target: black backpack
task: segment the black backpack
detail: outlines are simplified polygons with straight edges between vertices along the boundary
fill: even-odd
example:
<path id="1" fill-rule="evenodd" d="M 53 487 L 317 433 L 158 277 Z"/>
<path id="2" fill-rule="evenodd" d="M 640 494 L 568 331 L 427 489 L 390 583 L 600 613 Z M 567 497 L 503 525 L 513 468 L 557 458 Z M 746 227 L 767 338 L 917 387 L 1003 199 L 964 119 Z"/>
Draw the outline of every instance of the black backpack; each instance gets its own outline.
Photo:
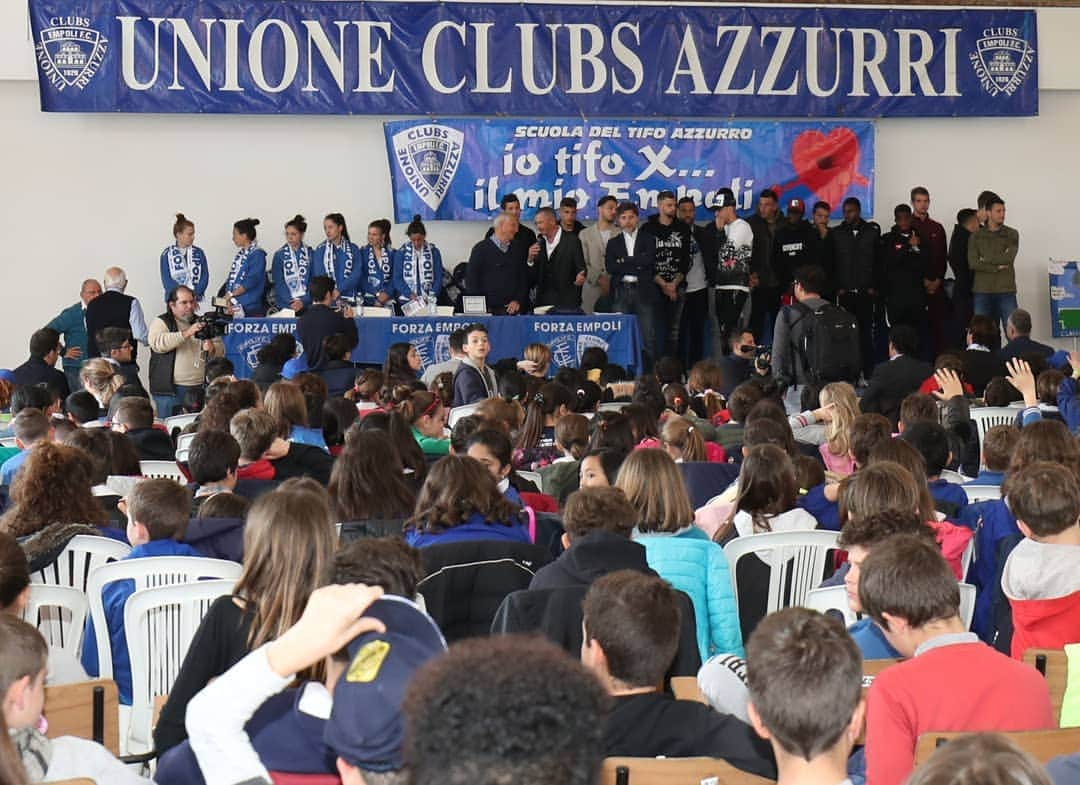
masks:
<path id="1" fill-rule="evenodd" d="M 862 366 L 858 322 L 852 314 L 828 302 L 815 310 L 801 303 L 796 303 L 791 306 L 797 317 L 789 323 L 793 326 L 803 320 L 805 325 L 801 338 L 794 347 L 795 362 L 802 362 L 806 377 L 814 384 L 821 384 L 840 381 L 853 383 L 858 380 Z"/>

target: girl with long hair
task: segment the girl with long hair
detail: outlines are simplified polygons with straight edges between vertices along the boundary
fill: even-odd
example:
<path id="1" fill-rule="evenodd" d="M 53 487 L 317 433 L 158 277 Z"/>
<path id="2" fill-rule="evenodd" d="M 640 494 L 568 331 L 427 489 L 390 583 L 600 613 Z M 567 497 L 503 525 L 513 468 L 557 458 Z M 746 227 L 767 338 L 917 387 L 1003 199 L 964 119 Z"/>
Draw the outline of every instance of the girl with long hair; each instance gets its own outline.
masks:
<path id="1" fill-rule="evenodd" d="M 440 397 L 430 392 L 422 391 L 410 391 L 407 396 L 397 404 L 396 409 L 409 424 L 413 436 L 425 455 L 441 456 L 450 453 L 450 440 L 446 435 L 446 423 L 449 410 Z"/>
<path id="2" fill-rule="evenodd" d="M 329 486 L 332 512 L 336 521 L 346 523 L 375 519 L 403 521 L 411 516 L 417 496 L 406 480 L 400 456 L 386 432 L 378 429 L 354 432 L 344 450 L 335 462 Z"/>
<path id="3" fill-rule="evenodd" d="M 408 342 L 397 342 L 390 345 L 383 367 L 383 371 L 386 386 L 391 388 L 402 385 L 421 390 L 425 388 L 418 378 L 422 363 L 421 359 L 414 346 Z"/>
<path id="4" fill-rule="evenodd" d="M 418 215 L 414 215 L 412 220 L 406 229 L 408 240 L 397 250 L 393 273 L 393 282 L 400 305 L 404 305 L 411 301 L 426 299 L 431 302 L 438 298 L 443 286 L 443 276 L 444 272 L 442 256 L 438 248 L 427 240 L 426 228 Z"/>
<path id="5" fill-rule="evenodd" d="M 83 385 L 83 389 L 92 394 L 98 403 L 101 415 L 107 412 L 113 396 L 124 384 L 123 376 L 116 371 L 116 366 L 102 358 L 93 358 L 86 361 L 79 372 L 79 378 Z"/>
<path id="6" fill-rule="evenodd" d="M 491 473 L 478 461 L 467 456 L 448 455 L 434 464 L 421 490 L 413 515 L 406 524 L 405 540 L 411 546 L 421 548 L 432 544 L 473 540 L 494 540 L 530 542 L 529 534 L 520 509 L 501 494 Z"/>
<path id="7" fill-rule="evenodd" d="M 102 527 L 107 521 L 107 514 L 93 496 L 93 468 L 89 457 L 80 449 L 50 442 L 42 442 L 33 447 L 10 488 L 11 506 L 0 519 L 0 529 L 16 537 L 24 537 L 38 532 L 53 524 L 89 524 Z"/>
<path id="8" fill-rule="evenodd" d="M 154 731 L 155 750 L 161 753 L 186 739 L 184 719 L 188 702 L 213 678 L 221 675 L 250 651 L 279 636 L 299 619 L 311 592 L 329 581 L 336 544 L 327 493 L 323 487 L 311 479 L 292 479 L 257 499 L 248 513 L 244 530 L 244 568 L 232 594 L 215 601 L 200 624 Z"/>
<path id="9" fill-rule="evenodd" d="M 574 397 L 566 387 L 555 382 L 543 383 L 527 402 L 524 422 L 519 430 L 515 446 L 515 467 L 533 469 L 546 465 L 559 455 L 555 439 L 555 427 L 558 421 L 570 412 L 574 403 Z"/>
<path id="10" fill-rule="evenodd" d="M 326 240 L 315 249 L 313 276 L 328 276 L 335 282 L 335 286 L 343 299 L 352 305 L 361 291 L 363 275 L 360 250 L 350 239 L 345 219 L 341 213 L 330 213 L 325 218 L 323 224 Z"/>
<path id="11" fill-rule="evenodd" d="M 751 448 L 741 465 L 734 507 L 726 523 L 714 536 L 715 541 L 723 543 L 733 536 L 747 536 L 764 532 L 809 530 L 817 527 L 817 521 L 812 515 L 797 506 L 798 486 L 794 464 L 788 454 L 775 445 L 763 444 Z"/>
<path id="12" fill-rule="evenodd" d="M 645 548 L 649 566 L 674 587 L 689 594 L 694 606 L 698 645 L 703 660 L 717 653 L 738 653 L 742 651 L 742 639 L 729 569 L 722 548 L 694 525 L 694 512 L 678 466 L 663 450 L 646 448 L 633 451 L 619 469 L 616 484 L 638 511 L 638 522 L 633 539 Z"/>
<path id="13" fill-rule="evenodd" d="M 367 231 L 367 243 L 360 251 L 360 260 L 362 272 L 361 290 L 358 294 L 362 295 L 364 305 L 386 307 L 393 307 L 395 291 L 393 276 L 396 263 L 396 254 L 390 246 L 388 221 L 381 219 L 369 223 Z"/>

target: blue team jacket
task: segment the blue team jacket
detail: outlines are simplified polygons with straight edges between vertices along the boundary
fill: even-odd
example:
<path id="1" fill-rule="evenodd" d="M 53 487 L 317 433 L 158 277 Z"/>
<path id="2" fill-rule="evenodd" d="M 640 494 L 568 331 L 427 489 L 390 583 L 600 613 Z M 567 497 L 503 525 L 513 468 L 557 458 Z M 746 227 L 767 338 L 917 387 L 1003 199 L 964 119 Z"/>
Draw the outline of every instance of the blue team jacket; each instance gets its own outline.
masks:
<path id="1" fill-rule="evenodd" d="M 386 261 L 386 270 L 381 269 L 370 245 L 365 245 L 360 251 L 362 271 L 361 291 L 365 305 L 377 305 L 377 294 L 384 293 L 389 297 L 388 304 L 395 299 L 394 273 L 397 263 L 397 253 L 391 248 L 383 248 Z"/>
<path id="2" fill-rule="evenodd" d="M 359 247 L 352 243 L 348 244 L 352 252 L 353 265 L 350 273 L 347 277 L 344 270 L 347 259 L 344 245 L 333 248 L 333 270 L 327 270 L 324 257 L 327 241 L 325 241 L 316 248 L 312 275 L 328 275 L 333 278 L 342 297 L 355 298 L 362 293 L 364 269 L 363 259 Z"/>
<path id="3" fill-rule="evenodd" d="M 396 253 L 393 271 L 393 286 L 401 302 L 408 302 L 414 294 L 420 296 L 423 292 L 414 290 L 412 281 L 407 279 L 404 270 L 407 248 L 403 245 Z M 437 297 L 442 288 L 444 272 L 441 253 L 433 244 L 428 244 L 432 254 L 432 279 L 429 283 L 430 291 Z"/>
<path id="4" fill-rule="evenodd" d="M 246 315 L 261 314 L 264 308 L 263 299 L 266 282 L 266 252 L 261 248 L 257 247 L 249 252 L 238 274 L 234 285 L 244 287 L 244 293 L 236 298 Z M 228 288 L 228 278 L 224 287 Z"/>
<path id="5" fill-rule="evenodd" d="M 282 246 L 273 256 L 271 267 L 274 284 L 275 302 L 278 309 L 288 308 L 293 299 L 299 299 L 306 308 L 310 305 L 309 283 L 316 265 L 313 251 L 309 246 L 308 251 L 309 266 L 303 278 L 303 293 L 299 296 L 294 298 L 285 280 L 284 273 L 284 262 L 286 255 L 286 246 Z M 300 248 L 296 252 L 299 259 Z"/>

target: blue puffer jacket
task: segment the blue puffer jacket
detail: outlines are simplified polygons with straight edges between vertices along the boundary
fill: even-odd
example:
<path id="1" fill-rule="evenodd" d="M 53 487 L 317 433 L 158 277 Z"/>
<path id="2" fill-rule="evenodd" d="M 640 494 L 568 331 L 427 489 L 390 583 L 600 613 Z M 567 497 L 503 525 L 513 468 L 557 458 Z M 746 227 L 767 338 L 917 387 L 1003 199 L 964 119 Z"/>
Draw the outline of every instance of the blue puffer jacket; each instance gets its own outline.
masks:
<path id="1" fill-rule="evenodd" d="M 716 654 L 730 653 L 744 656 L 738 612 L 727 562 L 721 546 L 709 540 L 701 530 L 691 527 L 676 534 L 646 534 L 635 536 L 635 541 L 645 546 L 648 565 L 676 589 L 688 594 L 694 605 L 698 644 L 703 661 Z"/>

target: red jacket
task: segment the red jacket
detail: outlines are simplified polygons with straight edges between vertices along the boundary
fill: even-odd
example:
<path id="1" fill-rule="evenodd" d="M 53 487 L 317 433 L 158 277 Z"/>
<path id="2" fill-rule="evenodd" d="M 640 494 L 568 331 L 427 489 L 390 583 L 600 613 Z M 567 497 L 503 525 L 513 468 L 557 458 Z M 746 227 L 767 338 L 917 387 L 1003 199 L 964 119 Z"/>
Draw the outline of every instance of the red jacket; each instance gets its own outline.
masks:
<path id="1" fill-rule="evenodd" d="M 948 521 L 938 521 L 934 520 L 927 523 L 935 531 L 935 538 L 941 550 L 942 554 L 952 569 L 958 580 L 963 581 L 962 556 L 968 544 L 973 539 L 973 532 L 968 528 L 956 525 Z"/>
<path id="2" fill-rule="evenodd" d="M 933 375 L 923 381 L 919 388 L 918 392 L 921 393 L 932 395 L 941 389 Z M 962 385 L 963 390 L 966 395 L 974 395 L 974 387 L 969 383 L 965 381 Z"/>
<path id="3" fill-rule="evenodd" d="M 1048 599 L 1038 599 L 1020 600 L 1009 598 L 1014 628 L 1011 644 L 1011 656 L 1021 660 L 1025 651 L 1030 648 L 1043 648 L 1060 649 L 1066 644 L 1080 642 L 1080 591 L 1065 596 Z"/>
<path id="4" fill-rule="evenodd" d="M 237 479 L 247 479 L 270 480 L 275 478 L 276 470 L 269 460 L 263 459 L 248 464 L 239 466 L 237 472 Z"/>

